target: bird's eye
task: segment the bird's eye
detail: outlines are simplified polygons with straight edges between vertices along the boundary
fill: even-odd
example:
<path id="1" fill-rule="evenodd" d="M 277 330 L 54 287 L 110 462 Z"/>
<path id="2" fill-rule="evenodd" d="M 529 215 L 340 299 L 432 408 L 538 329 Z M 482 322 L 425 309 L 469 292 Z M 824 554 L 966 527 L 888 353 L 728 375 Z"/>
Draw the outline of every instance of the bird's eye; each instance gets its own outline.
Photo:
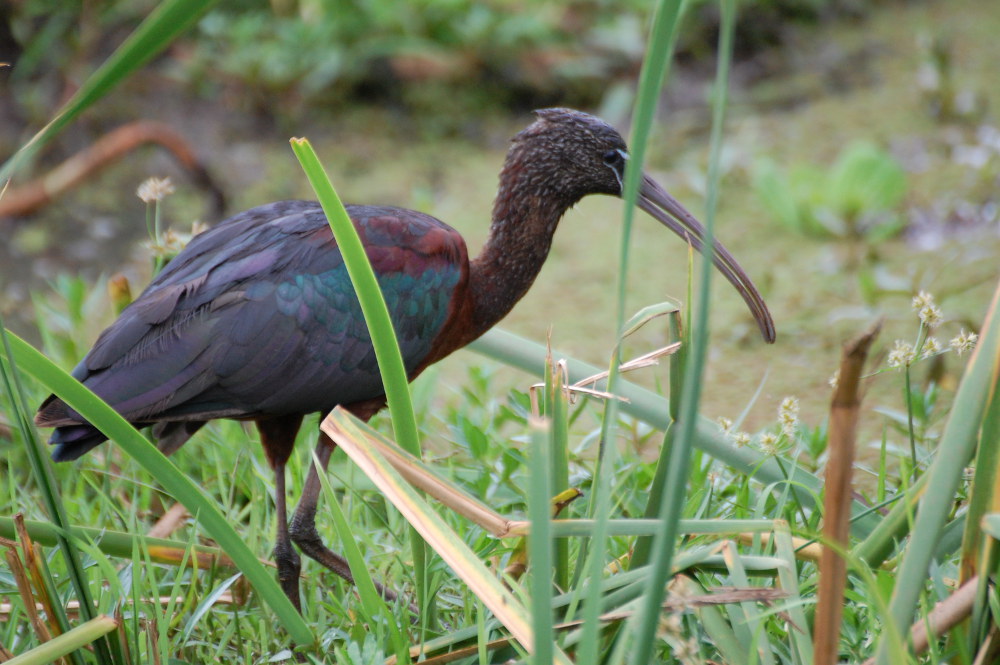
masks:
<path id="1" fill-rule="evenodd" d="M 621 150 L 616 149 L 606 152 L 603 156 L 604 164 L 611 167 L 620 167 L 625 162 L 625 156 Z"/>

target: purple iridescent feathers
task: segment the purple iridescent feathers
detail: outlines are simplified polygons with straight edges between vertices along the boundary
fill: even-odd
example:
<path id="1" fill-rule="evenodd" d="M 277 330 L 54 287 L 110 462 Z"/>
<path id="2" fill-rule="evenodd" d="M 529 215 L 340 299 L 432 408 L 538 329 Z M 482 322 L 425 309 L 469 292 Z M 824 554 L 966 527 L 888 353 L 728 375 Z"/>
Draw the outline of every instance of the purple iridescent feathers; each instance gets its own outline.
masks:
<path id="1" fill-rule="evenodd" d="M 194 238 L 104 334 L 72 373 L 131 422 L 188 421 L 187 426 L 161 426 L 161 431 L 180 438 L 165 445 L 171 450 L 179 446 L 205 420 L 221 417 L 242 418 L 322 411 L 379 397 L 384 393 L 367 328 L 341 256 L 318 203 L 304 201 L 285 201 L 261 206 L 235 216 Z M 347 208 L 365 245 L 389 307 L 407 370 L 412 372 L 426 359 L 448 318 L 455 292 L 467 275 L 466 245 L 454 230 L 428 215 L 389 207 L 351 206 Z M 52 436 L 57 460 L 76 458 L 105 439 L 54 396 L 41 407 L 38 418 L 57 429 Z"/>

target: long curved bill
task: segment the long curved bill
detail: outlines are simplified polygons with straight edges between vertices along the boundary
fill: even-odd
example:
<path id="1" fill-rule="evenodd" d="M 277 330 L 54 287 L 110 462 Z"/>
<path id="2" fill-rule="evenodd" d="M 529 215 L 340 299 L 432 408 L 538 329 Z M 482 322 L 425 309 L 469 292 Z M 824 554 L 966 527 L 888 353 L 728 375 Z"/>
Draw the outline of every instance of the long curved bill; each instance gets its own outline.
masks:
<path id="1" fill-rule="evenodd" d="M 700 252 L 704 252 L 705 230 L 701 223 L 655 181 L 644 173 L 637 205 L 693 246 Z M 773 343 L 776 337 L 774 323 L 766 304 L 749 277 L 729 252 L 716 238 L 713 243 L 712 261 L 717 268 L 738 291 L 746 302 L 754 317 L 766 342 Z"/>

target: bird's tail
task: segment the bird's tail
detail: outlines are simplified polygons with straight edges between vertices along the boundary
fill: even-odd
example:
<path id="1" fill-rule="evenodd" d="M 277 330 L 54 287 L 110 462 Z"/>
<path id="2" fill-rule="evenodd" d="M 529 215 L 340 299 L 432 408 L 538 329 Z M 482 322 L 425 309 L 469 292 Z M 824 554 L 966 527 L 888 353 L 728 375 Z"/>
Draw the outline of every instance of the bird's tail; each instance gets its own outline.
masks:
<path id="1" fill-rule="evenodd" d="M 107 439 L 107 437 L 90 424 L 75 424 L 56 428 L 50 438 L 49 443 L 55 446 L 52 455 L 52 459 L 57 462 L 75 460 Z"/>
<path id="2" fill-rule="evenodd" d="M 55 427 L 48 442 L 55 447 L 52 454 L 52 459 L 57 462 L 69 461 L 77 459 L 107 439 L 99 430 L 87 422 L 60 399 L 52 394 L 39 408 L 35 417 L 35 424 L 41 427 Z M 166 455 L 170 455 L 183 445 L 188 439 L 204 425 L 206 421 L 165 421 L 157 424 L 153 432 L 157 447 Z M 141 428 L 151 424 L 144 422 L 131 422 L 134 427 Z"/>
<path id="3" fill-rule="evenodd" d="M 34 418 L 35 424 L 41 427 L 56 427 L 48 442 L 55 447 L 51 458 L 57 462 L 75 460 L 107 439 L 98 429 L 85 421 L 64 402 L 54 395 L 50 395 L 39 408 Z"/>

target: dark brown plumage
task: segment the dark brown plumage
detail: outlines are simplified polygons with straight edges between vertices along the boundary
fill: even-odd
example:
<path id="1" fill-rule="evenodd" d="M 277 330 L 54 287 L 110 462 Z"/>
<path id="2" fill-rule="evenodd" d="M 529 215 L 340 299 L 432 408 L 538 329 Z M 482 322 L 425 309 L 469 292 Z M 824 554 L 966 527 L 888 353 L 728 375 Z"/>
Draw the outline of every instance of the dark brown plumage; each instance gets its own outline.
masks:
<path id="1" fill-rule="evenodd" d="M 284 469 L 303 416 L 342 405 L 366 420 L 386 404 L 367 328 L 325 217 L 316 202 L 288 201 L 264 205 L 233 217 L 195 238 L 103 334 L 73 374 L 137 426 L 152 425 L 160 448 L 173 453 L 210 418 L 255 420 L 276 479 L 277 534 L 275 556 L 283 589 L 298 607 L 299 558 L 292 544 L 330 569 L 350 580 L 347 562 L 323 545 L 314 529 L 320 474 L 326 467 L 334 445 L 321 431 L 316 464 L 312 467 L 292 522 L 286 522 Z M 410 377 L 475 339 L 499 322 L 529 289 L 547 257 L 558 221 L 567 210 L 588 194 L 620 195 L 628 156 L 622 136 L 598 118 L 565 108 L 538 111 L 536 121 L 514 137 L 502 170 L 488 239 L 480 254 L 469 262 L 465 243 L 458 233 L 433 217 L 401 208 L 348 206 L 383 288 Z M 41 405 L 35 423 L 54 428 L 55 460 L 76 459 L 106 438 L 54 395 Z M 696 219 L 645 175 L 637 205 L 701 250 L 703 232 Z M 754 285 L 721 244 L 715 242 L 714 263 L 745 299 L 768 343 L 776 337 L 770 314 Z"/>

